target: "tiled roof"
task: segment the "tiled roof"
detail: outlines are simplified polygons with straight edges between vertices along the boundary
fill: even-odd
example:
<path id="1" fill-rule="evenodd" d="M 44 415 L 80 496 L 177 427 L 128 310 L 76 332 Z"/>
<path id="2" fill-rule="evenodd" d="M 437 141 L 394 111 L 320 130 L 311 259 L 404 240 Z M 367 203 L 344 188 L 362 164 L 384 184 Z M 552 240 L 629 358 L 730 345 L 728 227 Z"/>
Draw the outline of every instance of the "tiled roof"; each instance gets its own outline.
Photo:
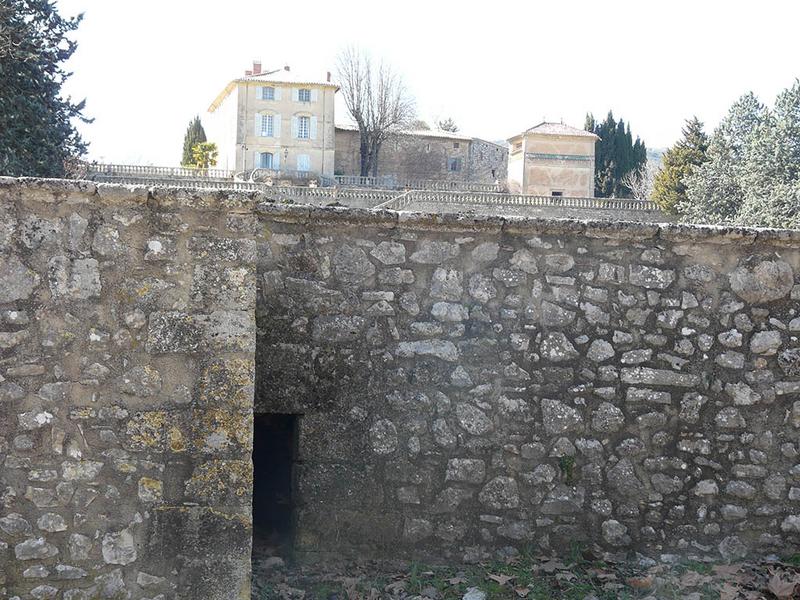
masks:
<path id="1" fill-rule="evenodd" d="M 301 84 L 327 86 L 339 88 L 336 84 L 329 81 L 326 81 L 324 77 L 317 77 L 307 73 L 288 71 L 284 69 L 277 69 L 279 70 L 266 71 L 256 75 L 247 75 L 236 79 L 235 81 L 244 82 L 259 82 L 282 83 Z"/>
<path id="2" fill-rule="evenodd" d="M 433 138 L 457 140 L 458 141 L 471 141 L 478 138 L 462 134 L 438 130 L 433 130 L 419 129 L 417 130 L 405 130 L 398 132 L 399 134 L 412 136 Z M 336 124 L 336 128 L 349 131 L 358 131 L 358 127 L 350 124 Z M 488 142 L 492 143 L 496 142 Z"/>
<path id="3" fill-rule="evenodd" d="M 583 137 L 593 137 L 597 138 L 596 134 L 585 130 L 576 128 L 560 123 L 543 122 L 526 130 L 525 133 L 532 133 L 548 135 L 576 136 Z"/>
<path id="4" fill-rule="evenodd" d="M 265 71 L 257 75 L 247 75 L 231 80 L 210 105 L 208 112 L 214 112 L 231 93 L 239 83 L 253 82 L 276 83 L 280 83 L 298 85 L 314 85 L 332 87 L 336 90 L 340 89 L 337 85 L 331 82 L 322 80 L 325 78 L 314 77 L 301 72 L 298 73 L 282 69 Z"/>

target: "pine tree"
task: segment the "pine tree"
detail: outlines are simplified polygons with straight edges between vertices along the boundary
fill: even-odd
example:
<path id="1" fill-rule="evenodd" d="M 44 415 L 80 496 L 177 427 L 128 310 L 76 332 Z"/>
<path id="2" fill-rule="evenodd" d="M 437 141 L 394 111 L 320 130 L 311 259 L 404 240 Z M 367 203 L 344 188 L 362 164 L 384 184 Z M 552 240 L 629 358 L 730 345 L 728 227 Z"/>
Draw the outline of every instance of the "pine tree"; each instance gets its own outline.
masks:
<path id="1" fill-rule="evenodd" d="M 703 123 L 696 117 L 687 120 L 682 130 L 682 138 L 663 155 L 662 166 L 655 179 L 652 199 L 657 203 L 662 210 L 668 213 L 675 213 L 679 204 L 687 201 L 687 180 L 697 167 L 706 162 L 709 143 L 708 137 L 703 130 Z"/>
<path id="2" fill-rule="evenodd" d="M 746 154 L 746 160 L 739 179 L 743 194 L 743 200 L 734 220 L 735 224 L 762 226 L 800 228 L 800 80 L 796 80 L 792 86 L 779 94 L 773 109 L 768 111 L 765 119 L 756 127 Z"/>
<path id="3" fill-rule="evenodd" d="M 181 164 L 187 167 L 191 167 L 195 165 L 194 159 L 193 150 L 196 145 L 207 141 L 206 135 L 198 115 L 191 120 L 185 134 L 183 145 L 183 150 Z"/>
<path id="4" fill-rule="evenodd" d="M 605 120 L 598 124 L 591 113 L 587 114 L 584 128 L 598 135 L 600 139 L 596 144 L 595 153 L 595 197 L 632 197 L 633 193 L 622 181 L 625 175 L 642 167 L 647 161 L 645 144 L 637 137 L 634 143 L 630 127 L 621 119 L 618 123 L 614 118 L 613 114 L 610 110 Z"/>
<path id="5" fill-rule="evenodd" d="M 449 117 L 445 119 L 437 121 L 437 129 L 441 131 L 455 133 L 459 131 L 459 128 L 453 119 Z"/>
<path id="6" fill-rule="evenodd" d="M 71 74 L 60 66 L 76 51 L 77 44 L 68 38 L 68 34 L 79 27 L 83 15 L 68 20 L 59 15 L 52 0 L 3 0 L 0 4 L 0 174 L 18 176 L 63 177 L 74 162 L 85 153 L 87 145 L 74 126 L 73 120 L 77 119 L 87 123 L 92 121 L 83 116 L 85 101 L 73 103 L 71 99 L 61 97 L 61 87 Z"/>
<path id="7" fill-rule="evenodd" d="M 687 199 L 677 205 L 677 210 L 684 220 L 706 223 L 718 223 L 733 222 L 744 201 L 745 191 L 743 187 L 751 150 L 754 146 L 754 139 L 758 136 L 769 116 L 769 112 L 752 93 L 748 93 L 735 102 L 712 136 L 707 153 L 708 161 L 696 168 L 686 180 L 687 190 Z"/>

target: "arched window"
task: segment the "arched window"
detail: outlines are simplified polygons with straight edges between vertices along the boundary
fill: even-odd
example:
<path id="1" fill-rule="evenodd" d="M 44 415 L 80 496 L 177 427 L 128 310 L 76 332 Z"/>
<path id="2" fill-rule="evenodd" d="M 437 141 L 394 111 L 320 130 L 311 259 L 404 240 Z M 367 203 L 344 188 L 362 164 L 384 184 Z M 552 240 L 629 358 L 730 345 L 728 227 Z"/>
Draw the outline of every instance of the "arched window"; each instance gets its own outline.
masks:
<path id="1" fill-rule="evenodd" d="M 274 162 L 274 158 L 273 153 L 267 152 L 261 152 L 259 155 L 259 168 L 268 169 L 273 169 Z"/>

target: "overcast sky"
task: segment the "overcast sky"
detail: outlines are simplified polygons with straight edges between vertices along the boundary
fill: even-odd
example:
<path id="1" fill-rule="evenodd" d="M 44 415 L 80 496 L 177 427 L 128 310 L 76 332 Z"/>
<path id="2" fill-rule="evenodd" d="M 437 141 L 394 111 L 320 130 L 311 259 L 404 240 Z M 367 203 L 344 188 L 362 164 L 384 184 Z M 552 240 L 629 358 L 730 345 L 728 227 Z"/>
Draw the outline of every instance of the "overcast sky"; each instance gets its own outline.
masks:
<path id="1" fill-rule="evenodd" d="M 74 37 L 80 46 L 68 65 L 74 73 L 66 89 L 75 98 L 87 98 L 86 114 L 96 120 L 82 129 L 90 143 L 90 159 L 162 165 L 178 164 L 186 125 L 196 113 L 203 117 L 211 101 L 227 83 L 260 57 L 265 68 L 291 65 L 294 70 L 320 73 L 333 71 L 338 50 L 354 43 L 389 61 L 403 76 L 416 99 L 420 117 L 452 116 L 464 133 L 492 140 L 504 139 L 545 119 L 582 127 L 587 110 L 602 118 L 609 109 L 626 120 L 649 147 L 668 147 L 678 138 L 683 120 L 695 113 L 712 128 L 738 96 L 751 89 L 766 103 L 800 76 L 800 3 L 786 0 L 743 2 L 736 0 L 653 0 L 453 1 L 329 0 L 279 3 L 232 0 L 216 3 L 180 0 L 57 0 L 62 15 L 86 14 Z M 346 119 L 344 106 L 337 104 L 337 123 Z"/>

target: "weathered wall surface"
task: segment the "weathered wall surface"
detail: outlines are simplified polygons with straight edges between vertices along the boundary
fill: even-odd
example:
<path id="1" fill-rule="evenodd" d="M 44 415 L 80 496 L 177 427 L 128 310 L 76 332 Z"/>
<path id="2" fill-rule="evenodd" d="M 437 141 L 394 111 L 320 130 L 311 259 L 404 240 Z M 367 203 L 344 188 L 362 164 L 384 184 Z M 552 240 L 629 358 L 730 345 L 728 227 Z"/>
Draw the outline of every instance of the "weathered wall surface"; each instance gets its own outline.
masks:
<path id="1" fill-rule="evenodd" d="M 532 206 L 507 204 L 469 203 L 459 203 L 454 196 L 455 201 L 423 202 L 413 202 L 402 210 L 429 213 L 456 212 L 498 217 L 510 217 L 556 219 L 573 219 L 611 221 L 626 221 L 652 223 L 662 223 L 671 222 L 674 217 L 658 210 L 636 210 L 572 207 L 557 204 L 558 200 L 553 200 L 551 204 Z"/>
<path id="2" fill-rule="evenodd" d="M 250 567 L 253 411 L 300 414 L 296 547 L 308 559 L 328 552 L 473 560 L 531 545 L 559 549 L 572 540 L 593 540 L 610 549 L 720 554 L 727 558 L 800 547 L 800 285 L 800 233 L 397 213 L 270 204 L 262 197 L 169 190 L 134 190 L 106 184 L 0 180 L 0 596 L 21 599 L 247 598 Z"/>
<path id="3" fill-rule="evenodd" d="M 382 146 L 379 157 L 379 176 L 393 176 L 398 183 L 425 180 L 441 182 L 467 182 L 492 184 L 498 181 L 505 181 L 507 169 L 507 149 L 492 143 L 455 134 L 452 138 L 443 136 L 439 131 L 426 136 L 423 131 L 414 133 L 391 136 Z M 335 173 L 343 175 L 360 175 L 360 140 L 358 131 L 345 128 L 336 128 Z M 448 159 L 461 159 L 460 169 L 456 172 L 449 169 Z"/>
<path id="4" fill-rule="evenodd" d="M 252 405 L 255 337 L 255 245 L 251 233 L 253 204 L 235 197 L 189 196 L 182 192 L 147 192 L 89 183 L 40 182 L 0 179 L 0 598 L 84 600 L 93 599 L 249 599 Z"/>
<path id="5" fill-rule="evenodd" d="M 497 144 L 476 138 L 473 138 L 470 143 L 468 162 L 468 168 L 469 176 L 472 181 L 492 183 L 496 181 L 503 183 L 507 182 L 508 156 L 508 148 Z"/>
<path id="6" fill-rule="evenodd" d="M 428 556 L 454 560 L 475 560 L 531 545 L 559 550 L 578 540 L 596 541 L 609 549 L 636 548 L 650 555 L 666 552 L 719 554 L 732 560 L 747 553 L 795 550 L 800 539 L 800 357 L 798 305 L 800 298 L 800 236 L 796 233 L 648 225 L 478 219 L 455 216 L 386 215 L 296 207 L 275 212 L 266 208 L 260 217 L 267 237 L 259 246 L 258 353 L 256 410 L 303 414 L 300 439 L 298 549 L 308 557 L 320 552 Z"/>

